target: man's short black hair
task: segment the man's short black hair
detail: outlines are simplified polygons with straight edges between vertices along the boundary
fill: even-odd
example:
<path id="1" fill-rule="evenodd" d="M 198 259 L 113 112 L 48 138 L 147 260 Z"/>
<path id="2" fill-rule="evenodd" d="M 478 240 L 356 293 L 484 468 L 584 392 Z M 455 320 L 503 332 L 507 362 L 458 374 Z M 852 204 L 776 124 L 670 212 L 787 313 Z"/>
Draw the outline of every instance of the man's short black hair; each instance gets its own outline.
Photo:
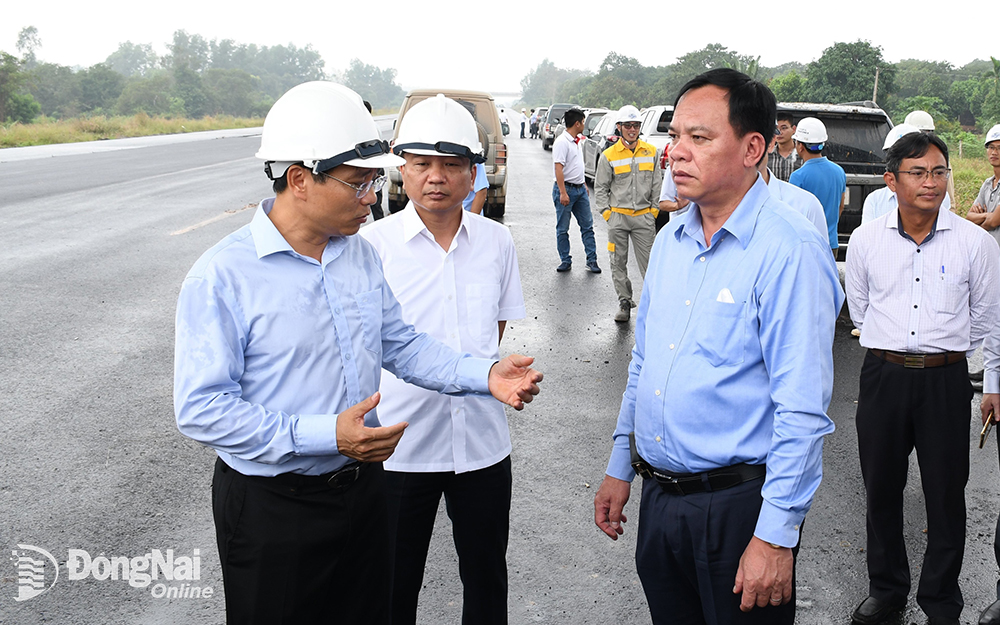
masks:
<path id="1" fill-rule="evenodd" d="M 738 71 L 728 68 L 716 68 L 699 75 L 687 82 L 681 89 L 674 103 L 675 109 L 685 93 L 691 90 L 710 85 L 720 87 L 728 92 L 729 121 L 737 136 L 741 138 L 750 133 L 758 133 L 762 135 L 766 145 L 775 134 L 776 122 L 776 98 L 767 86 Z M 767 158 L 766 149 L 763 158 Z"/>
<path id="2" fill-rule="evenodd" d="M 897 173 L 904 159 L 921 158 L 926 154 L 931 146 L 936 147 L 943 155 L 947 164 L 949 158 L 947 145 L 937 136 L 931 133 L 915 132 L 903 136 L 888 150 L 886 168 L 888 172 Z"/>
<path id="3" fill-rule="evenodd" d="M 585 120 L 585 113 L 580 109 L 575 107 L 566 111 L 563 117 L 564 125 L 567 128 L 571 127 L 579 121 Z"/>
<path id="4" fill-rule="evenodd" d="M 273 181 L 272 186 L 272 190 L 276 195 L 284 192 L 288 185 L 287 178 L 288 169 L 283 175 Z M 321 174 L 313 173 L 310 169 L 310 173 L 317 184 L 325 184 L 326 178 Z M 295 165 L 305 168 L 302 163 L 296 163 Z"/>
<path id="5" fill-rule="evenodd" d="M 797 125 L 796 121 L 791 113 L 787 111 L 778 111 L 776 114 L 776 121 L 786 121 L 793 126 Z"/>

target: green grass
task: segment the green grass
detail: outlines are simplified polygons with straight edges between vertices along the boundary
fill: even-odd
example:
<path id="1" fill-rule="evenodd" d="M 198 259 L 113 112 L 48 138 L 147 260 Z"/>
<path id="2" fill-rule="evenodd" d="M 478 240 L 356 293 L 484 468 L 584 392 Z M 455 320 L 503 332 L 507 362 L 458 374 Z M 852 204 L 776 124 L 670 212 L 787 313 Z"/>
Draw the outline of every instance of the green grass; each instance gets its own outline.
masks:
<path id="1" fill-rule="evenodd" d="M 213 130 L 258 127 L 264 123 L 262 118 L 238 118 L 230 116 L 208 117 L 197 119 L 151 117 L 143 113 L 128 117 L 115 116 L 111 117 L 99 116 L 61 120 L 55 120 L 43 117 L 30 124 L 15 123 L 0 126 L 0 148 L 66 143 Z"/>
<path id="2" fill-rule="evenodd" d="M 955 212 L 963 216 L 967 213 L 978 193 L 983 181 L 993 175 L 993 170 L 985 158 L 960 158 L 953 156 L 951 160 L 952 175 L 954 179 L 955 189 Z"/>

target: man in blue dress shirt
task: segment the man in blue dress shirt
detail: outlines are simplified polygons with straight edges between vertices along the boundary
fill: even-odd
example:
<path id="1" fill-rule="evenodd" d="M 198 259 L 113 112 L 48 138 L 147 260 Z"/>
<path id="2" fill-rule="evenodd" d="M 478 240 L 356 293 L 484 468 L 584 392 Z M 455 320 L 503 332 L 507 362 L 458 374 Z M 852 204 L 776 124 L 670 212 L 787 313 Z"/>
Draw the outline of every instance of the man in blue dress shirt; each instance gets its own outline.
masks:
<path id="1" fill-rule="evenodd" d="M 822 153 L 828 138 L 826 127 L 819 119 L 808 117 L 799 121 L 794 136 L 796 150 L 803 164 L 790 175 L 789 182 L 811 193 L 819 199 L 824 209 L 828 229 L 829 243 L 833 256 L 837 257 L 839 246 L 839 218 L 843 210 L 846 188 L 846 174 L 842 167 L 827 159 Z"/>
<path id="2" fill-rule="evenodd" d="M 385 177 L 375 178 L 377 168 L 398 165 L 356 93 L 334 83 L 314 82 L 295 86 L 274 104 L 264 123 L 260 152 L 277 197 L 262 201 L 251 223 L 222 240 L 200 258 L 183 282 L 177 308 L 174 404 L 180 432 L 214 449 L 219 455 L 213 480 L 213 506 L 229 623 L 387 623 L 391 577 L 386 491 L 381 462 L 391 455 L 407 424 L 380 427 L 375 409 L 382 366 L 408 382 L 449 394 L 487 393 L 519 409 L 537 393 L 541 374 L 529 368 L 532 359 L 514 355 L 498 362 L 458 353 L 405 323 L 373 246 L 356 235 Z"/>
<path id="3" fill-rule="evenodd" d="M 821 478 L 823 437 L 835 428 L 825 413 L 832 393 L 834 322 L 844 298 L 826 240 L 804 216 L 772 198 L 757 170 L 774 130 L 776 102 L 772 93 L 762 84 L 732 69 L 716 69 L 696 77 L 681 89 L 670 126 L 670 162 L 678 196 L 692 200 L 691 208 L 662 231 L 654 244 L 638 312 L 633 353 L 606 476 L 595 498 L 595 524 L 612 539 L 623 533 L 624 509 L 637 468 L 644 476 L 635 561 L 655 624 L 793 623 L 794 619 L 794 560 L 802 523 Z M 634 436 L 636 453 L 630 458 L 630 436 Z"/>

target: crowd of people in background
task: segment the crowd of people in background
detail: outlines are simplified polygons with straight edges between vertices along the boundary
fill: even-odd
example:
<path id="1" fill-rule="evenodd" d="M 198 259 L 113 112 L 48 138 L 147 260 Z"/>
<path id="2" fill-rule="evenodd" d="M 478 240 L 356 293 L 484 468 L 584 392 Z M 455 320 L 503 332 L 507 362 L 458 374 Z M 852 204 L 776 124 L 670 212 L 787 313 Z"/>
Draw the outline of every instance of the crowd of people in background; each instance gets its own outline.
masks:
<path id="1" fill-rule="evenodd" d="M 763 84 L 733 69 L 714 69 L 685 83 L 674 104 L 666 168 L 657 149 L 640 136 L 639 111 L 629 104 L 616 111 L 617 140 L 599 155 L 592 202 L 606 221 L 617 324 L 635 319 L 634 345 L 603 482 L 594 499 L 594 523 L 612 541 L 624 534 L 632 479 L 643 477 L 635 563 L 654 624 L 794 623 L 795 569 L 807 514 L 821 480 L 823 440 L 835 427 L 827 412 L 833 391 L 835 326 L 845 300 L 865 351 L 856 418 L 867 506 L 869 595 L 850 616 L 863 625 L 888 622 L 905 606 L 911 585 L 901 518 L 909 455 L 918 450 L 929 532 L 916 601 L 932 625 L 958 624 L 964 603 L 958 584 L 966 536 L 964 489 L 969 475 L 969 354 L 985 342 L 983 424 L 1000 417 L 1000 217 L 1000 124 L 989 131 L 985 145 L 995 175 L 985 182 L 966 220 L 946 210 L 950 172 L 947 146 L 915 119 L 886 138 L 886 188 L 850 241 L 843 287 L 836 267 L 837 227 L 846 188 L 844 169 L 823 156 L 828 132 L 821 120 L 778 115 L 774 94 Z M 542 375 L 524 355 L 499 356 L 506 323 L 526 316 L 514 239 L 507 228 L 477 213 L 486 150 L 470 111 L 442 94 L 413 105 L 389 147 L 357 94 L 331 82 L 310 82 L 289 90 L 267 113 L 258 154 L 276 196 L 262 201 L 252 221 L 205 253 L 185 278 L 178 301 L 174 393 L 180 432 L 217 451 L 212 502 L 230 623 L 327 622 L 332 611 L 346 623 L 413 624 L 436 512 L 442 496 L 450 517 L 464 591 L 463 623 L 507 623 L 507 551 L 512 485 L 510 436 L 502 403 L 520 409 L 538 393 Z M 569 226 L 577 220 L 589 273 L 601 275 L 579 141 L 586 114 L 572 107 L 552 147 L 554 216 L 559 274 L 573 269 Z M 409 201 L 404 209 L 361 230 L 389 168 L 398 166 Z M 535 139 L 540 121 L 534 109 L 499 116 Z M 643 293 L 637 300 L 627 269 L 630 248 L 639 266 Z M 1000 623 L 999 600 L 981 613 L 980 624 Z"/>

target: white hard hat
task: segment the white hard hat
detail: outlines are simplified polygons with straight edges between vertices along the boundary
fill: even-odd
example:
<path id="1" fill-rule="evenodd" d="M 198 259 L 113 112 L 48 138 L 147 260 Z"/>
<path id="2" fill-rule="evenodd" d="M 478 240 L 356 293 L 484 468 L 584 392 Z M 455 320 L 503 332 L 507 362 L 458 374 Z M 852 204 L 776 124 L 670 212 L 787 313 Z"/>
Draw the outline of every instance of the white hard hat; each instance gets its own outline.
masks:
<path id="1" fill-rule="evenodd" d="M 904 123 L 893 127 L 886 136 L 882 151 L 886 151 L 904 135 L 915 133 L 919 133 L 920 129 L 910 124 Z"/>
<path id="2" fill-rule="evenodd" d="M 485 161 L 476 122 L 472 115 L 464 106 L 442 94 L 419 102 L 407 111 L 400 124 L 393 148 L 395 154 L 406 152 L 416 154 L 444 156 L 459 156 L 468 158 L 474 163 L 480 163 Z"/>
<path id="3" fill-rule="evenodd" d="M 823 122 L 816 118 L 812 117 L 807 117 L 800 120 L 797 125 L 795 133 L 792 135 L 792 139 L 808 145 L 819 145 L 821 149 L 823 143 L 828 140 L 827 130 Z"/>
<path id="4" fill-rule="evenodd" d="M 935 130 L 935 125 L 933 119 L 930 114 L 925 111 L 920 110 L 916 110 L 909 113 L 904 120 L 904 124 L 909 124 L 921 131 L 931 131 Z"/>
<path id="5" fill-rule="evenodd" d="M 616 123 L 633 122 L 641 121 L 640 113 L 636 107 L 632 105 L 625 105 L 618 110 Z"/>
<path id="6" fill-rule="evenodd" d="M 358 94 L 344 86 L 325 81 L 313 81 L 298 85 L 289 90 L 276 101 L 266 116 L 261 137 L 261 145 L 255 157 L 265 161 L 265 170 L 271 179 L 279 179 L 291 164 L 300 163 L 318 173 L 343 164 L 366 168 L 380 168 L 398 165 L 403 160 L 391 154 L 387 142 L 381 140 L 377 126 Z"/>
<path id="7" fill-rule="evenodd" d="M 986 134 L 984 142 L 984 146 L 994 141 L 1000 141 L 1000 123 L 992 127 Z"/>

